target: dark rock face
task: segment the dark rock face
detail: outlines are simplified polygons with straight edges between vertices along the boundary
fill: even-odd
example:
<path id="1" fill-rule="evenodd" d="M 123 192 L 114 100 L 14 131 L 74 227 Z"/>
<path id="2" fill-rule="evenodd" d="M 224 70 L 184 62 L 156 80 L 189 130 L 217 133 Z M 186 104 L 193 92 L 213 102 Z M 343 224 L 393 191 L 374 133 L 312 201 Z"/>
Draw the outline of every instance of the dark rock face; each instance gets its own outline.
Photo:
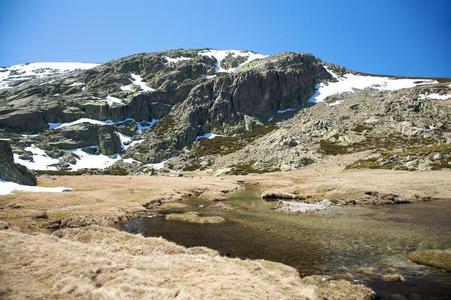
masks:
<path id="1" fill-rule="evenodd" d="M 14 163 L 13 154 L 9 141 L 0 140 L 0 179 L 26 185 L 36 185 L 37 181 L 35 176 L 25 167 L 21 165 Z"/>
<path id="2" fill-rule="evenodd" d="M 109 155 L 121 152 L 121 143 L 116 130 L 115 126 L 109 125 L 95 125 L 87 123 L 79 124 L 47 132 L 42 138 L 45 142 L 45 146 L 48 148 L 55 147 L 55 148 L 69 150 L 69 149 L 82 148 L 98 145 L 100 154 Z"/>
<path id="3" fill-rule="evenodd" d="M 45 132 L 35 140 L 44 149 L 50 151 L 56 149 L 67 150 L 98 145 L 100 154 L 112 154 L 121 152 L 121 143 L 115 131 L 132 136 L 136 133 L 136 124 L 109 126 L 77 125 L 50 131 L 46 130 L 49 123 L 71 122 L 83 118 L 119 121 L 130 119 L 140 121 L 161 120 L 156 128 L 142 135 L 143 142 L 136 147 L 128 148 L 125 155 L 146 162 L 157 162 L 178 154 L 181 150 L 192 147 L 195 137 L 210 132 L 222 134 L 232 134 L 246 132 L 266 123 L 275 115 L 279 121 L 290 116 L 278 114 L 278 110 L 298 110 L 306 106 L 306 101 L 315 91 L 315 84 L 331 77 L 320 60 L 309 54 L 287 53 L 247 62 L 247 56 L 229 55 L 221 61 L 204 53 L 202 49 L 194 49 L 140 54 L 134 55 L 110 62 L 88 70 L 56 75 L 49 78 L 35 79 L 11 88 L 0 90 L 0 128 L 10 132 Z M 235 68 L 233 73 L 218 73 L 218 65 L 223 69 Z M 147 86 L 144 90 L 136 80 L 136 76 Z M 114 97 L 117 101 L 109 102 L 108 97 Z"/>
<path id="4" fill-rule="evenodd" d="M 129 151 L 132 156 L 145 161 L 156 162 L 174 155 L 184 148 L 192 145 L 196 137 L 210 131 L 231 134 L 251 129 L 258 125 L 266 123 L 267 119 L 281 110 L 290 108 L 296 110 L 306 106 L 307 99 L 315 93 L 315 84 L 320 81 L 331 77 L 322 65 L 319 60 L 310 55 L 287 53 L 279 55 L 268 60 L 262 59 L 255 65 L 239 71 L 235 74 L 225 74 L 206 82 L 199 84 L 192 89 L 185 101 L 174 107 L 166 118 L 176 120 L 172 126 L 168 126 L 168 122 L 158 124 L 154 132 L 150 132 L 146 138 L 146 142 L 138 148 Z"/>

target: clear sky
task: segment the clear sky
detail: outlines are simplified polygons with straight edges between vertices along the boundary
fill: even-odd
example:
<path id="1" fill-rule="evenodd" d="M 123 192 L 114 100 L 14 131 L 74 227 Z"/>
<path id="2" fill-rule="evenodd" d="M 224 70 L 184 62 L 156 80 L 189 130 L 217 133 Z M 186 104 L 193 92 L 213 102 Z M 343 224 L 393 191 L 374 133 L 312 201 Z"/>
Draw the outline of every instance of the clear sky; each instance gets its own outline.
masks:
<path id="1" fill-rule="evenodd" d="M 0 0 L 0 65 L 5 66 L 21 63 L 39 61 L 62 61 L 103 62 L 133 53 L 180 48 L 250 49 L 267 55 L 283 51 L 298 51 L 311 53 L 326 61 L 340 64 L 355 70 L 373 73 L 424 76 L 451 77 L 451 0 L 302 0 L 161 0 L 157 1 L 131 0 Z"/>

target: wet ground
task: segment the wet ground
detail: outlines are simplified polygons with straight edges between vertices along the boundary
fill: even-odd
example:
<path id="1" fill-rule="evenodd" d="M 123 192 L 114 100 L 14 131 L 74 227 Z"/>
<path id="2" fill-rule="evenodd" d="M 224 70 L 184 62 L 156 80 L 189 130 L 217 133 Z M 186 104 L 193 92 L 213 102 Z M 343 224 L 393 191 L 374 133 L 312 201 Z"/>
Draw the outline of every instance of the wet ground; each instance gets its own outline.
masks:
<path id="1" fill-rule="evenodd" d="M 415 264 L 406 258 L 407 253 L 418 248 L 451 248 L 451 200 L 441 200 L 411 204 L 364 207 L 333 207 L 322 212 L 303 214 L 289 214 L 270 210 L 268 203 L 260 199 L 258 190 L 250 188 L 243 192 L 237 193 L 224 202 L 234 207 L 234 210 L 223 210 L 215 206 L 215 202 L 209 203 L 192 199 L 184 202 L 190 206 L 182 211 L 194 210 L 206 215 L 219 215 L 227 219 L 226 223 L 201 225 L 172 221 L 165 221 L 163 216 L 143 217 L 131 220 L 124 226 L 124 230 L 135 233 L 141 233 L 146 236 L 160 236 L 185 246 L 205 246 L 217 250 L 225 256 L 276 261 L 295 267 L 302 276 L 320 274 L 338 277 L 349 272 L 355 281 L 361 281 L 373 288 L 381 299 L 387 298 L 392 294 L 402 294 L 408 298 L 431 299 L 451 299 L 451 274 L 434 268 Z M 384 268 L 393 267 L 406 278 L 406 282 L 385 282 L 378 276 L 366 276 L 357 271 L 360 267 L 371 267 L 381 272 Z"/>

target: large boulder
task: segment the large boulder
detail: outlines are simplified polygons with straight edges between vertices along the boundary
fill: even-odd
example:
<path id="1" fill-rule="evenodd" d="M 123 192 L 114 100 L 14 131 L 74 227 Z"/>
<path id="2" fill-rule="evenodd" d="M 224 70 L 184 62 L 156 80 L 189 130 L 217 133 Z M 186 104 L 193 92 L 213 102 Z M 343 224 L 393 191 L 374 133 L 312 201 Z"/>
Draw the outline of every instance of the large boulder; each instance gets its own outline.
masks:
<path id="1" fill-rule="evenodd" d="M 35 175 L 29 171 L 26 167 L 19 164 L 14 163 L 13 153 L 9 141 L 5 140 L 0 140 L 0 179 L 2 180 L 15 182 L 20 184 L 29 185 L 36 185 L 37 183 Z"/>

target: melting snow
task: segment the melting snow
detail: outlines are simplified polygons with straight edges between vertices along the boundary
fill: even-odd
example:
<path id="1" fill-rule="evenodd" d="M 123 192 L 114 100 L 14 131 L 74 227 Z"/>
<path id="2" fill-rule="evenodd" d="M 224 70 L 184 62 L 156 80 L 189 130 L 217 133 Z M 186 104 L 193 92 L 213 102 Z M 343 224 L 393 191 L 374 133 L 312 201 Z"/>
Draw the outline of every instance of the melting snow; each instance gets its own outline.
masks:
<path id="1" fill-rule="evenodd" d="M 198 55 L 209 56 L 215 58 L 217 62 L 216 68 L 216 72 L 224 72 L 233 73 L 236 68 L 231 68 L 225 69 L 221 67 L 222 60 L 230 54 L 235 57 L 241 56 L 246 58 L 246 61 L 241 64 L 242 65 L 254 60 L 264 58 L 268 56 L 248 51 L 234 50 L 220 50 L 210 49 L 208 50 L 203 50 L 197 53 Z"/>
<path id="2" fill-rule="evenodd" d="M 138 122 L 131 118 L 119 121 L 114 121 L 110 120 L 102 121 L 97 120 L 88 118 L 82 118 L 71 122 L 63 123 L 48 123 L 48 127 L 50 130 L 54 130 L 75 125 L 84 123 L 88 123 L 96 125 L 114 125 L 121 124 L 126 122 L 133 121 L 137 123 L 137 133 L 140 134 L 145 130 L 146 130 L 151 128 L 157 124 L 159 120 L 157 119 L 153 119 L 150 121 L 142 121 Z"/>
<path id="3" fill-rule="evenodd" d="M 108 95 L 105 101 L 107 102 L 109 106 L 113 106 L 113 104 L 123 104 L 123 100 L 120 99 L 112 96 Z"/>
<path id="4" fill-rule="evenodd" d="M 345 92 L 351 92 L 355 90 L 364 89 L 369 87 L 380 90 L 395 90 L 413 87 L 422 84 L 432 84 L 437 82 L 433 80 L 415 79 L 397 79 L 388 77 L 368 76 L 364 75 L 346 74 L 341 77 L 330 70 L 326 68 L 326 69 L 332 76 L 338 80 L 337 82 L 320 83 L 316 85 L 317 92 L 307 101 L 313 104 L 322 102 L 329 96 Z"/>
<path id="5" fill-rule="evenodd" d="M 90 154 L 84 151 L 80 148 L 70 151 L 79 157 L 74 165 L 71 165 L 71 170 L 74 171 L 82 169 L 88 168 L 104 169 L 112 165 L 116 162 L 121 159 L 120 155 L 113 155 L 109 156 L 101 154 Z"/>
<path id="6" fill-rule="evenodd" d="M 419 95 L 419 99 L 427 99 L 442 100 L 446 100 L 450 98 L 451 98 L 451 95 L 447 94 L 439 95 L 441 94 L 435 93 L 430 93 L 432 94 L 424 95 L 425 94 Z"/>
<path id="7" fill-rule="evenodd" d="M 204 139 L 204 138 L 208 139 L 212 139 L 219 136 L 224 136 L 222 135 L 215 134 L 210 132 L 211 133 L 206 133 L 203 135 L 199 136 L 198 135 L 195 139 L 196 142 L 200 140 L 200 139 Z"/>
<path id="8" fill-rule="evenodd" d="M 293 112 L 295 110 L 291 108 L 289 108 L 282 110 L 278 110 L 277 113 L 281 114 L 289 112 Z"/>
<path id="9" fill-rule="evenodd" d="M 162 169 L 167 161 L 163 161 L 159 163 L 148 164 L 148 166 L 151 166 L 154 170 L 158 170 Z"/>
<path id="10" fill-rule="evenodd" d="M 145 83 L 140 75 L 134 73 L 130 73 L 130 75 L 132 78 L 132 83 L 128 85 L 124 86 L 121 86 L 120 89 L 124 91 L 131 91 L 133 85 L 139 86 L 140 89 L 145 92 L 154 91 L 156 90 L 150 87 Z"/>
<path id="11" fill-rule="evenodd" d="M 26 192 L 68 192 L 73 190 L 71 188 L 63 187 L 42 187 L 34 186 L 22 185 L 12 182 L 0 180 L 0 195 L 6 195 L 11 194 L 15 192 L 21 191 Z"/>
<path id="12" fill-rule="evenodd" d="M 163 56 L 163 58 L 164 58 L 167 60 L 167 64 L 175 64 L 182 61 L 192 60 L 192 58 L 190 57 L 185 57 L 181 56 L 183 57 L 172 58 L 167 56 Z"/>
<path id="13" fill-rule="evenodd" d="M 107 122 L 97 120 L 86 118 L 82 118 L 75 121 L 66 123 L 48 123 L 49 129 L 52 130 L 59 129 L 65 127 L 69 127 L 75 125 L 84 123 L 88 123 L 98 125 L 107 125 Z"/>
<path id="14" fill-rule="evenodd" d="M 131 141 L 131 137 L 126 135 L 119 132 L 116 132 L 121 142 L 121 149 L 123 150 L 127 149 L 130 145 L 131 144 L 127 144 Z M 128 145 L 125 145 L 126 144 Z"/>
<path id="15" fill-rule="evenodd" d="M 14 162 L 22 165 L 32 170 L 56 170 L 56 166 L 50 166 L 59 162 L 59 159 L 52 158 L 47 155 L 44 150 L 37 147 L 34 144 L 23 149 L 32 153 L 33 161 L 24 160 L 20 158 L 18 154 L 14 154 Z"/>
<path id="16" fill-rule="evenodd" d="M 98 64 L 86 63 L 58 62 L 41 62 L 39 63 L 34 63 L 15 65 L 5 68 L 0 68 L 0 89 L 9 88 L 16 81 L 20 82 L 25 81 L 36 78 L 43 78 L 51 75 L 60 74 L 76 70 L 80 70 L 89 69 L 98 66 Z"/>
<path id="17" fill-rule="evenodd" d="M 148 122 L 149 121 L 145 121 L 139 122 L 137 123 L 138 127 L 137 128 L 137 133 L 140 134 L 144 131 L 149 129 L 156 125 L 159 121 L 159 119 L 152 119 L 152 120 Z"/>

